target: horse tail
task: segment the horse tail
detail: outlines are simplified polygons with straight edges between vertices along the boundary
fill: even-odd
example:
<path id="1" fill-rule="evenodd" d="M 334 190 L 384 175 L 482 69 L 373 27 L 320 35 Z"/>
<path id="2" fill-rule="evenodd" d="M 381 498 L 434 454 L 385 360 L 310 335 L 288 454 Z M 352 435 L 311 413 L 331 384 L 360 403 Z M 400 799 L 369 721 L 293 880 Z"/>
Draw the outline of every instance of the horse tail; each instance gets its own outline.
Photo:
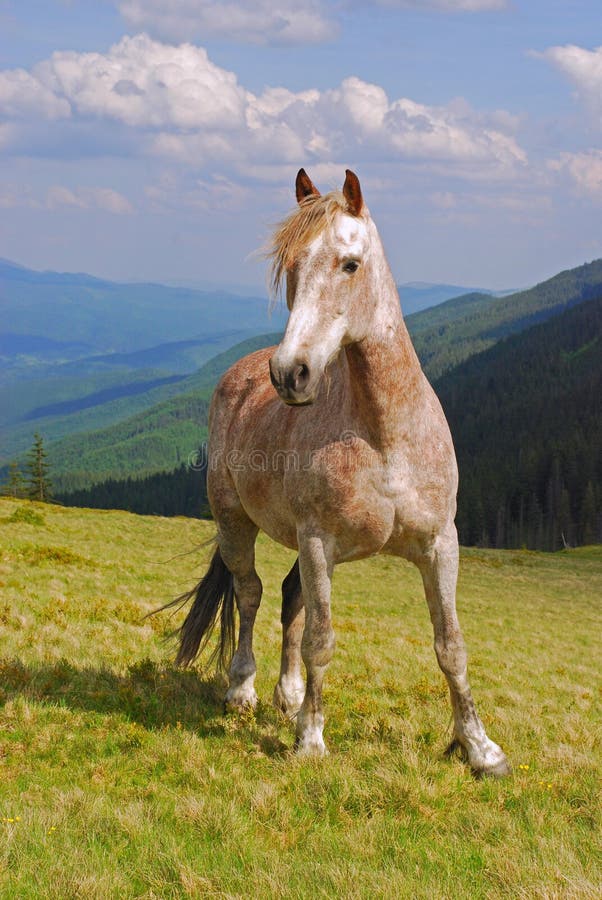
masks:
<path id="1" fill-rule="evenodd" d="M 208 661 L 208 666 L 216 664 L 219 670 L 226 671 L 229 666 L 235 647 L 235 629 L 234 612 L 235 600 L 233 576 L 225 564 L 218 547 L 214 552 L 209 568 L 200 582 L 190 591 L 185 593 L 160 609 L 176 606 L 180 608 L 192 600 L 192 605 L 182 625 L 174 634 L 180 642 L 175 664 L 183 666 L 189 665 L 203 651 L 210 639 L 219 617 L 220 627 L 219 641 Z"/>

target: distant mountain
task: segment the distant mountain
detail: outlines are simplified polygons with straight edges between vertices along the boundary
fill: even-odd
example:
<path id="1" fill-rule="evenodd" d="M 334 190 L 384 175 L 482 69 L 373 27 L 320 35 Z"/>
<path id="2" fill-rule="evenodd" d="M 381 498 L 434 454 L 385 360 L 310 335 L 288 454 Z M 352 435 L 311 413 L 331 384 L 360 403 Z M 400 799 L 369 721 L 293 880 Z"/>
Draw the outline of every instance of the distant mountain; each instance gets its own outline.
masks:
<path id="1" fill-rule="evenodd" d="M 3 462 L 13 459 L 30 446 L 34 429 L 44 435 L 58 478 L 65 486 L 77 466 L 77 486 L 84 486 L 103 477 L 118 477 L 122 474 L 149 473 L 175 466 L 181 458 L 182 446 L 192 450 L 204 424 L 200 412 L 192 429 L 185 421 L 191 398 L 204 399 L 220 375 L 234 360 L 255 348 L 278 342 L 279 332 L 250 338 L 204 364 L 198 371 L 184 377 L 169 375 L 169 370 L 128 368 L 139 360 L 158 364 L 170 354 L 170 344 L 118 356 L 124 368 L 101 375 L 85 375 L 89 367 L 104 366 L 106 357 L 99 356 L 58 367 L 63 374 L 54 386 L 43 379 L 14 383 L 0 390 L 0 410 L 4 404 L 20 414 L 4 424 Z M 472 293 L 407 317 L 408 326 L 428 376 L 433 380 L 471 356 L 498 342 L 507 333 L 523 329 L 546 317 L 558 315 L 572 305 L 580 303 L 600 290 L 602 283 L 602 260 L 561 274 L 532 289 L 501 298 Z M 171 436 L 164 442 L 158 434 L 165 425 Z M 103 447 L 114 462 L 102 462 Z M 154 437 L 146 443 L 144 437 L 150 428 Z M 57 397 L 44 393 L 46 385 Z M 119 454 L 108 450 L 119 444 Z M 112 429 L 105 442 L 104 430 Z M 94 442 L 88 442 L 89 433 L 93 433 Z M 49 411 L 52 402 L 60 404 Z"/>
<path id="2" fill-rule="evenodd" d="M 464 362 L 434 384 L 451 426 L 459 465 L 460 483 L 457 523 L 462 544 L 557 550 L 564 545 L 602 542 L 602 286 L 596 298 L 567 309 L 548 321 L 498 341 L 496 345 Z"/>
<path id="3" fill-rule="evenodd" d="M 498 342 L 503 335 L 537 322 L 545 317 L 558 315 L 591 294 L 602 291 L 602 261 L 559 275 L 526 292 L 520 292 L 505 298 L 494 298 L 480 294 L 470 294 L 450 301 L 425 312 L 408 317 L 408 326 L 428 376 L 433 380 L 446 367 L 451 368 L 453 358 L 459 357 L 461 361 Z M 177 383 L 159 390 L 173 399 L 169 401 L 169 419 L 178 418 L 179 446 L 184 440 L 184 417 L 179 406 L 189 403 L 192 396 L 198 393 L 205 395 L 234 360 L 255 348 L 278 342 L 279 334 L 271 334 L 252 339 L 211 360 L 196 373 Z M 59 470 L 69 482 L 71 462 L 76 459 L 81 462 L 78 484 L 85 485 L 86 451 L 80 444 L 84 438 L 68 438 L 51 448 Z M 144 459 L 133 446 L 125 464 L 127 473 L 138 470 L 155 471 L 175 465 L 173 453 L 166 455 L 162 465 L 156 440 L 151 451 L 148 445 Z M 130 428 L 138 441 L 146 429 L 146 417 L 137 416 L 134 424 L 128 420 L 123 422 L 124 429 Z M 157 411 L 163 410 L 163 406 L 153 407 L 149 401 L 158 397 L 158 390 L 145 395 L 149 418 Z M 126 440 L 118 428 L 109 442 Z M 89 468 L 90 473 L 98 472 L 97 460 Z M 110 469 L 111 477 L 118 477 L 120 469 Z M 103 432 L 99 432 L 99 442 L 104 440 Z"/>
<path id="4" fill-rule="evenodd" d="M 207 340 L 210 336 L 234 330 L 233 341 L 248 335 L 284 325 L 286 315 L 282 309 L 275 310 L 271 323 L 266 298 L 260 295 L 243 295 L 240 287 L 227 290 L 217 287 L 206 290 L 185 286 L 172 286 L 150 283 L 118 283 L 81 273 L 66 273 L 33 270 L 0 258 L 0 301 L 4 322 L 10 322 L 10 330 L 0 337 L 0 371 L 5 358 L 29 357 L 20 361 L 31 364 L 37 359 L 41 362 L 68 361 L 95 354 L 129 355 L 138 351 L 146 352 L 171 344 L 173 353 L 177 350 L 176 344 Z M 474 290 L 463 286 L 422 282 L 410 282 L 399 286 L 403 312 L 408 315 Z M 160 352 L 159 359 L 145 362 L 143 367 L 165 367 L 169 362 Z M 178 357 L 175 371 L 185 371 Z"/>
<path id="5" fill-rule="evenodd" d="M 233 330 L 233 323 L 239 337 L 264 331 L 271 325 L 266 297 L 246 297 L 221 291 L 205 291 L 142 283 L 121 284 L 80 274 L 33 271 L 0 259 L 0 303 L 3 321 L 10 323 L 9 332 L 18 336 L 41 335 L 58 342 L 68 341 L 88 345 L 94 353 L 130 353 L 157 345 L 159 341 L 172 342 L 199 339 Z M 272 328 L 284 321 L 283 311 L 274 310 Z"/>
<path id="6" fill-rule="evenodd" d="M 5 414 L 21 409 L 18 418 L 0 418 L 2 433 L 0 462 L 5 463 L 21 454 L 30 447 L 34 430 L 43 434 L 60 472 L 69 468 L 75 459 L 79 460 L 78 468 L 84 464 L 78 448 L 87 447 L 87 435 L 116 425 L 137 417 L 146 410 L 182 395 L 184 406 L 188 401 L 187 395 L 213 386 L 220 374 L 239 357 L 255 349 L 278 341 L 281 332 L 249 338 L 212 358 L 195 372 L 187 376 L 165 376 L 148 370 L 115 372 L 100 380 L 96 377 L 64 378 L 48 383 L 38 379 L 0 387 L 0 409 Z M 156 468 L 157 454 L 154 449 L 147 458 L 141 458 L 132 450 L 131 469 L 136 472 L 141 465 Z M 48 396 L 40 390 L 44 386 L 65 399 L 55 403 L 44 402 L 36 405 L 35 400 Z M 80 387 L 77 396 L 73 396 L 74 383 Z M 182 414 L 176 410 L 175 417 L 182 420 Z M 79 434 L 85 435 L 82 446 L 79 440 Z M 172 455 L 168 453 L 166 460 L 172 461 Z M 141 426 L 135 424 L 136 434 Z M 91 466 L 90 475 L 96 470 Z"/>
<path id="7" fill-rule="evenodd" d="M 20 357 L 37 357 L 41 355 L 50 359 L 61 359 L 82 356 L 90 352 L 92 348 L 86 344 L 63 340 L 59 341 L 40 335 L 23 335 L 10 332 L 0 333 L 0 365 L 16 360 Z"/>
<path id="8" fill-rule="evenodd" d="M 62 492 L 120 475 L 139 477 L 173 468 L 193 455 L 207 435 L 207 416 L 209 401 L 216 381 L 237 359 L 257 349 L 277 343 L 281 336 L 281 332 L 251 338 L 216 356 L 192 375 L 178 382 L 179 395 L 157 402 L 161 392 L 155 389 L 152 393 L 155 402 L 142 412 L 99 430 L 75 434 L 49 445 L 48 453 L 56 489 Z"/>
<path id="9" fill-rule="evenodd" d="M 406 321 L 415 346 L 427 375 L 433 380 L 471 356 L 488 348 L 507 335 L 522 331 L 534 324 L 557 315 L 566 309 L 596 296 L 602 285 L 602 259 L 571 270 L 567 270 L 527 290 L 500 297 L 494 297 L 480 293 L 469 294 L 443 303 L 435 307 L 407 317 Z"/>
<path id="10" fill-rule="evenodd" d="M 405 317 L 440 304 L 451 299 L 470 293 L 478 293 L 497 296 L 508 292 L 497 292 L 471 287 L 423 282 L 410 282 L 397 285 L 402 309 Z"/>

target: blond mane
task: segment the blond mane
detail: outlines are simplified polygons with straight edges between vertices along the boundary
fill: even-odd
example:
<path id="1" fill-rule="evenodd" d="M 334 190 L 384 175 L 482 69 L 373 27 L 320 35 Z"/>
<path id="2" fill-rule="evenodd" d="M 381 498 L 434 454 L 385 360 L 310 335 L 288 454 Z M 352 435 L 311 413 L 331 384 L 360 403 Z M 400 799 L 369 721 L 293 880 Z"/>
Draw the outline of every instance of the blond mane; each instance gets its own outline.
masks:
<path id="1" fill-rule="evenodd" d="M 323 195 L 311 195 L 305 198 L 289 216 L 277 225 L 266 251 L 267 258 L 271 260 L 270 285 L 273 296 L 278 296 L 287 270 L 295 264 L 304 248 L 330 224 L 337 212 L 347 211 L 347 203 L 341 191 L 333 191 Z"/>

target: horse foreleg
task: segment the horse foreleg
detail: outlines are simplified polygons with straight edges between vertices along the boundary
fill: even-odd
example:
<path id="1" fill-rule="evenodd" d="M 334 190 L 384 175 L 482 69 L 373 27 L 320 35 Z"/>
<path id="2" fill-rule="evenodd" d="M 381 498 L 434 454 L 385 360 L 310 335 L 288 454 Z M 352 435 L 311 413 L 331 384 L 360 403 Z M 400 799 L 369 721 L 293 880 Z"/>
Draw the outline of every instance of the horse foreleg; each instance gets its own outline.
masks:
<path id="1" fill-rule="evenodd" d="M 304 626 L 305 614 L 298 559 L 282 583 L 282 612 L 281 619 L 283 634 L 280 675 L 274 693 L 273 704 L 284 713 L 291 717 L 297 714 L 304 698 L 305 686 L 301 673 L 301 643 Z"/>
<path id="2" fill-rule="evenodd" d="M 333 655 L 335 641 L 331 621 L 330 606 L 331 580 L 333 567 L 332 560 L 322 537 L 299 535 L 299 555 L 301 586 L 305 607 L 305 623 L 301 645 L 301 652 L 307 675 L 305 695 L 297 717 L 296 732 L 296 751 L 301 755 L 310 754 L 322 755 L 327 753 L 323 738 L 324 721 L 322 703 L 322 687 L 326 668 Z"/>
<path id="3" fill-rule="evenodd" d="M 467 676 L 467 655 L 457 616 L 455 599 L 458 567 L 458 545 L 456 532 L 454 527 L 448 534 L 438 536 L 431 550 L 418 561 L 423 579 L 430 615 L 434 630 L 434 645 L 439 665 L 447 680 L 449 688 L 454 720 L 454 736 L 449 751 L 460 744 L 466 754 L 470 765 L 475 773 L 499 776 L 509 774 L 510 768 L 502 749 L 487 737 L 483 724 L 477 714 Z"/>

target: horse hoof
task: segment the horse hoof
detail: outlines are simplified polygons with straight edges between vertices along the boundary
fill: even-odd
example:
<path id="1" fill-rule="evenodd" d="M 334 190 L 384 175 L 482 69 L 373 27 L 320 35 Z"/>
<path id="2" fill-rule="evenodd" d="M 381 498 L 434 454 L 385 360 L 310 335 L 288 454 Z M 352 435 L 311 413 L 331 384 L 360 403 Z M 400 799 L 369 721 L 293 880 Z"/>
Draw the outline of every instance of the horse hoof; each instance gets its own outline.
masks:
<path id="1" fill-rule="evenodd" d="M 299 693 L 287 696 L 278 682 L 275 688 L 273 696 L 273 706 L 289 718 L 295 718 L 299 711 L 303 700 L 303 693 Z"/>
<path id="2" fill-rule="evenodd" d="M 511 774 L 512 769 L 504 753 L 500 749 L 500 754 L 497 759 L 473 769 L 474 774 L 480 778 L 484 777 L 491 778 L 502 778 Z"/>
<path id="3" fill-rule="evenodd" d="M 323 741 L 318 741 L 314 739 L 310 740 L 302 740 L 298 738 L 295 744 L 295 751 L 297 756 L 303 758 L 309 757 L 318 758 L 324 757 L 328 755 L 328 750 Z"/>
<path id="4" fill-rule="evenodd" d="M 298 756 L 303 757 L 322 757 L 327 755 L 328 751 L 324 742 L 322 733 L 322 729 L 312 724 L 304 727 L 299 727 L 301 724 L 298 717 L 298 724 L 295 745 L 295 749 Z"/>
<path id="5" fill-rule="evenodd" d="M 256 708 L 258 700 L 257 694 L 254 689 L 249 689 L 233 688 L 228 690 L 224 702 L 225 711 L 230 712 L 242 711 Z"/>
<path id="6" fill-rule="evenodd" d="M 507 777 L 513 771 L 504 753 L 498 745 L 490 741 L 486 752 L 481 754 L 470 753 L 458 738 L 454 738 L 445 751 L 445 755 L 449 757 L 458 752 L 463 760 L 469 763 L 473 775 L 478 778 L 488 777 L 495 778 Z"/>

